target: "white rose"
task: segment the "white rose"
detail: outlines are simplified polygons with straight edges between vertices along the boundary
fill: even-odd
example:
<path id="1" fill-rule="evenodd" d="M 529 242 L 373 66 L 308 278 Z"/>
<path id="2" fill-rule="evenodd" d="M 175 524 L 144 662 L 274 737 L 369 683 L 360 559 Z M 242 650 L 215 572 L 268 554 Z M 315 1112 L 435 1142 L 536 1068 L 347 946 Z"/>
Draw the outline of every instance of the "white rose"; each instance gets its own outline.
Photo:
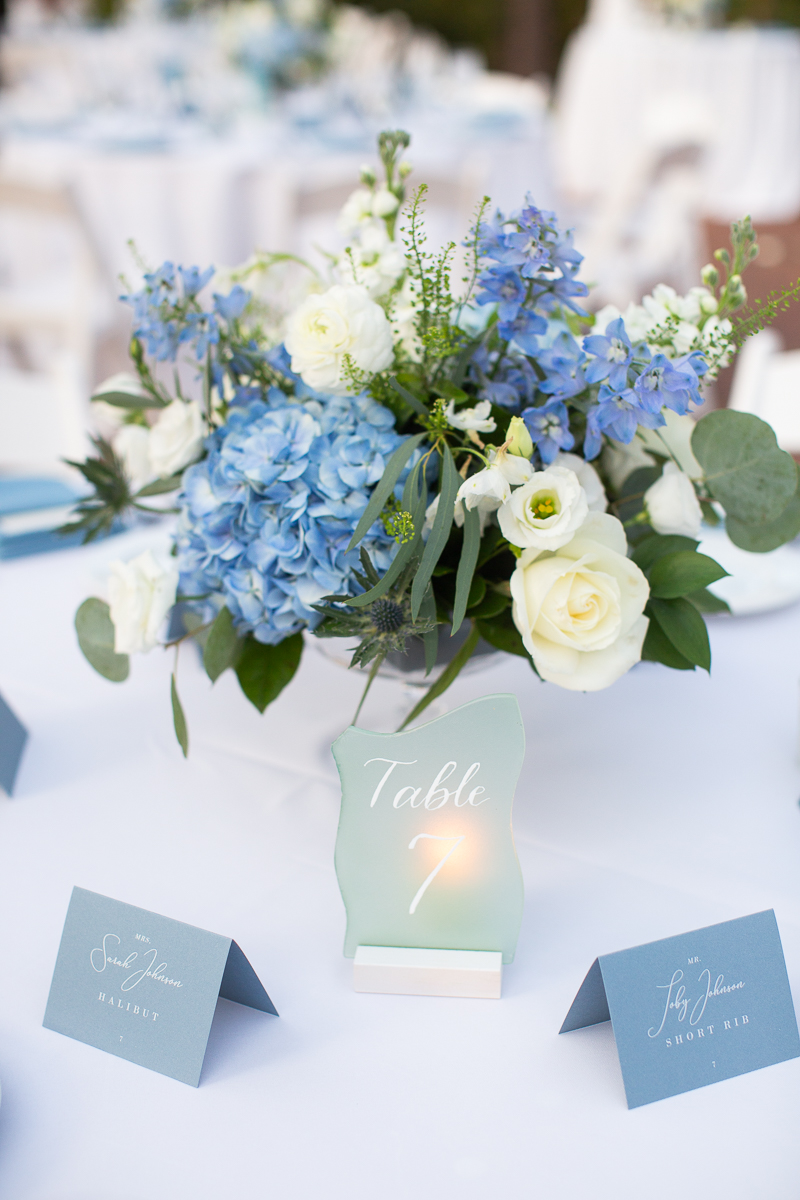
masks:
<path id="1" fill-rule="evenodd" d="M 341 232 L 347 235 L 354 233 L 364 221 L 368 220 L 372 217 L 373 193 L 368 189 L 360 186 L 349 196 L 340 213 L 338 223 Z"/>
<path id="2" fill-rule="evenodd" d="M 154 474 L 149 455 L 150 429 L 144 426 L 136 424 L 127 424 L 120 427 L 112 440 L 112 446 L 123 467 L 126 476 L 133 491 L 137 491 L 151 480 Z"/>
<path id="3" fill-rule="evenodd" d="M 150 651 L 157 643 L 158 631 L 175 600 L 179 574 L 172 564 L 165 566 L 159 563 L 149 549 L 127 563 L 116 561 L 111 564 L 108 589 L 110 614 L 115 630 L 115 652 L 127 654 Z"/>
<path id="4" fill-rule="evenodd" d="M 702 511 L 691 480 L 674 462 L 667 462 L 659 479 L 645 492 L 644 502 L 649 522 L 658 534 L 675 534 L 698 538 L 702 519 Z"/>
<path id="5" fill-rule="evenodd" d="M 188 403 L 176 399 L 164 409 L 149 433 L 149 456 L 153 474 L 161 478 L 168 478 L 198 458 L 202 449 L 205 435 L 205 425 L 200 405 L 194 401 Z"/>
<path id="6" fill-rule="evenodd" d="M 622 523 L 608 514 L 592 513 L 574 538 L 553 554 L 534 549 L 524 550 L 511 577 L 512 616 L 541 677 L 570 690 L 593 691 L 608 687 L 639 660 L 649 621 L 642 614 L 650 592 L 644 573 L 626 556 L 627 544 Z"/>
<path id="7" fill-rule="evenodd" d="M 589 511 L 585 492 L 574 471 L 561 467 L 552 466 L 540 472 L 533 473 L 527 483 L 517 489 L 498 511 L 498 522 L 505 537 L 515 546 L 543 550 L 555 550 L 567 543 L 583 523 Z"/>
<path id="8" fill-rule="evenodd" d="M 607 497 L 599 475 L 593 466 L 585 461 L 577 455 L 560 451 L 551 465 L 567 468 L 575 473 L 585 493 L 589 511 L 605 512 L 607 508 Z"/>
<path id="9" fill-rule="evenodd" d="M 346 395 L 351 385 L 342 375 L 345 356 L 349 356 L 358 369 L 370 373 L 382 371 L 392 363 L 393 347 L 391 328 L 383 309 L 370 298 L 365 288 L 359 285 L 335 285 L 324 293 L 308 296 L 289 318 L 285 346 L 291 357 L 292 368 L 313 389 Z"/>
<path id="10" fill-rule="evenodd" d="M 463 431 L 493 432 L 496 428 L 496 421 L 491 416 L 491 402 L 487 400 L 481 401 L 473 408 L 467 408 L 455 413 L 455 403 L 452 399 L 445 407 L 445 416 L 449 425 L 454 428 Z"/>
<path id="11" fill-rule="evenodd" d="M 387 188 L 378 188 L 374 194 L 372 202 L 372 213 L 377 217 L 386 217 L 391 215 L 396 211 L 399 206 L 399 201 L 396 195 Z"/>

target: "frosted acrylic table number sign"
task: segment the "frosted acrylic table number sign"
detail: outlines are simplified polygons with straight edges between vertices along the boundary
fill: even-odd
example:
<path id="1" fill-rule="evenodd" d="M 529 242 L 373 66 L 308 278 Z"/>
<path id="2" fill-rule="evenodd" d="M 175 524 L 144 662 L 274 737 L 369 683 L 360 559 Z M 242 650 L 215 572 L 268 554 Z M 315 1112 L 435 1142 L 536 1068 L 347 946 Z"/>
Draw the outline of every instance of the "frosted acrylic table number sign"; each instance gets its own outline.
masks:
<path id="1" fill-rule="evenodd" d="M 414 730 L 385 735 L 350 726 L 334 743 L 333 752 L 341 779 L 342 801 L 335 855 L 336 872 L 347 914 L 344 954 L 354 959 L 354 986 L 357 991 L 500 998 L 502 964 L 513 961 L 523 908 L 523 884 L 511 827 L 512 802 L 524 755 L 524 730 L 516 697 L 502 694 L 480 698 Z"/>

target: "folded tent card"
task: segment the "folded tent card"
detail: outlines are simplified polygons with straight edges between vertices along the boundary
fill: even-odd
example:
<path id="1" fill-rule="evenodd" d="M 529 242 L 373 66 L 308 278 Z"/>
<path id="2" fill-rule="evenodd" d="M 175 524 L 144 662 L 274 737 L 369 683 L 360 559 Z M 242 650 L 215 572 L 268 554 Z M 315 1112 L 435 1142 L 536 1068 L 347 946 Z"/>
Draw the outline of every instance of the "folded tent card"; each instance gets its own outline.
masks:
<path id="1" fill-rule="evenodd" d="M 335 856 L 336 873 L 348 916 L 344 954 L 354 958 L 354 987 L 359 991 L 499 998 L 502 964 L 513 961 L 522 914 L 523 884 L 511 827 L 511 809 L 525 750 L 523 723 L 515 695 L 502 694 L 480 698 L 415 729 L 395 734 L 378 734 L 350 726 L 332 746 L 343 789 Z"/>
<path id="2" fill-rule="evenodd" d="M 775 913 L 770 910 L 600 957 L 592 965 L 559 1032 L 564 1033 L 611 1019 L 629 1109 L 800 1056 L 800 1040 Z"/>
<path id="3" fill-rule="evenodd" d="M 75 887 L 69 905 L 43 1023 L 45 1027 L 191 1085 L 198 1085 L 218 996 L 276 1016 L 277 1011 L 240 947 L 232 939 Z"/>

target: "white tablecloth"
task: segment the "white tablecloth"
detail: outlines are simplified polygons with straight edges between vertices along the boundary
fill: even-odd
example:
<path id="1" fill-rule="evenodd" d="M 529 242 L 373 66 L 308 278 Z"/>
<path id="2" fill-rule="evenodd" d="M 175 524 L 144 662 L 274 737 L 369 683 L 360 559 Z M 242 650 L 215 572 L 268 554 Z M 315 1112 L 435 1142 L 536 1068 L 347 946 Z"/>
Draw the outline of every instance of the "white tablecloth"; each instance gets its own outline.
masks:
<path id="1" fill-rule="evenodd" d="M 168 662 L 159 651 L 136 661 L 127 685 L 111 685 L 95 675 L 78 654 L 71 623 L 76 604 L 96 589 L 107 559 L 136 552 L 138 534 L 115 542 L 3 565 L 0 581 L 0 689 L 32 731 L 14 798 L 0 801 L 0 1195 L 9 1200 L 261 1200 L 397 1200 L 483 1197 L 634 1200 L 798 1200 L 800 1059 L 628 1112 L 609 1024 L 558 1037 L 560 1024 L 594 956 L 770 907 L 776 910 L 795 996 L 800 1000 L 800 776 L 797 760 L 800 609 L 713 624 L 714 675 L 671 672 L 645 663 L 607 692 L 582 696 L 539 683 L 524 662 L 506 660 L 453 686 L 451 705 L 494 691 L 515 691 L 523 711 L 529 745 L 513 819 L 526 887 L 526 908 L 516 961 L 505 969 L 502 1001 L 355 995 L 341 949 L 345 923 L 332 863 L 338 804 L 337 780 L 327 746 L 350 717 L 361 682 L 309 649 L 294 684 L 261 718 L 225 676 L 212 690 L 191 652 L 183 654 L 179 674 L 192 737 L 191 757 L 184 763 L 169 727 Z M 275 1019 L 220 1000 L 198 1091 L 40 1027 L 69 895 L 76 884 L 237 939 L 282 1013 Z M 391 708 L 397 684 L 378 680 L 375 704 Z"/>
<path id="2" fill-rule="evenodd" d="M 706 213 L 721 220 L 738 219 L 747 212 L 757 221 L 792 220 L 800 210 L 800 34 L 793 30 L 763 29 L 687 30 L 610 20 L 589 21 L 573 38 L 563 62 L 559 83 L 556 158 L 560 186 L 577 198 L 592 200 L 608 192 L 634 159 L 655 144 L 670 149 L 694 141 L 709 147 L 703 170 L 702 202 Z"/>

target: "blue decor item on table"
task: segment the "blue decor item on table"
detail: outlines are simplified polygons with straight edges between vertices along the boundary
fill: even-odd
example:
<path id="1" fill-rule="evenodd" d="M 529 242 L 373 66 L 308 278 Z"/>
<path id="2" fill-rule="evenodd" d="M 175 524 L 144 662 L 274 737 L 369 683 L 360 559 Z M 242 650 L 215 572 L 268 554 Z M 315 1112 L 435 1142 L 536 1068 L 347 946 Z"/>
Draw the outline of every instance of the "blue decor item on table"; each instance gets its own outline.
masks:
<path id="1" fill-rule="evenodd" d="M 770 910 L 600 957 L 592 965 L 561 1028 L 561 1033 L 612 1020 L 629 1109 L 800 1056 L 800 1040 L 775 913 Z"/>
<path id="2" fill-rule="evenodd" d="M 336 874 L 348 914 L 344 956 L 353 958 L 359 946 L 501 952 L 504 963 L 513 961 L 523 909 L 523 884 L 511 826 L 512 800 L 524 757 L 524 730 L 516 696 L 501 694 L 480 698 L 418 728 L 395 734 L 375 733 L 351 726 L 334 742 L 333 751 L 342 783 L 342 802 L 335 854 Z"/>
<path id="3" fill-rule="evenodd" d="M 73 546 L 82 543 L 82 534 L 61 535 L 57 531 L 58 527 L 66 522 L 79 495 L 69 484 L 57 478 L 10 476 L 0 478 L 0 560 L 9 559 Z"/>
<path id="4" fill-rule="evenodd" d="M 27 731 L 3 698 L 0 695 L 0 786 L 10 797 L 12 793 L 19 765 L 28 736 Z"/>
<path id="5" fill-rule="evenodd" d="M 43 1026 L 193 1086 L 198 1086 L 206 1048 L 218 996 L 276 1016 L 277 1011 L 243 952 L 233 940 L 75 886 L 67 914 L 44 1019 Z"/>

